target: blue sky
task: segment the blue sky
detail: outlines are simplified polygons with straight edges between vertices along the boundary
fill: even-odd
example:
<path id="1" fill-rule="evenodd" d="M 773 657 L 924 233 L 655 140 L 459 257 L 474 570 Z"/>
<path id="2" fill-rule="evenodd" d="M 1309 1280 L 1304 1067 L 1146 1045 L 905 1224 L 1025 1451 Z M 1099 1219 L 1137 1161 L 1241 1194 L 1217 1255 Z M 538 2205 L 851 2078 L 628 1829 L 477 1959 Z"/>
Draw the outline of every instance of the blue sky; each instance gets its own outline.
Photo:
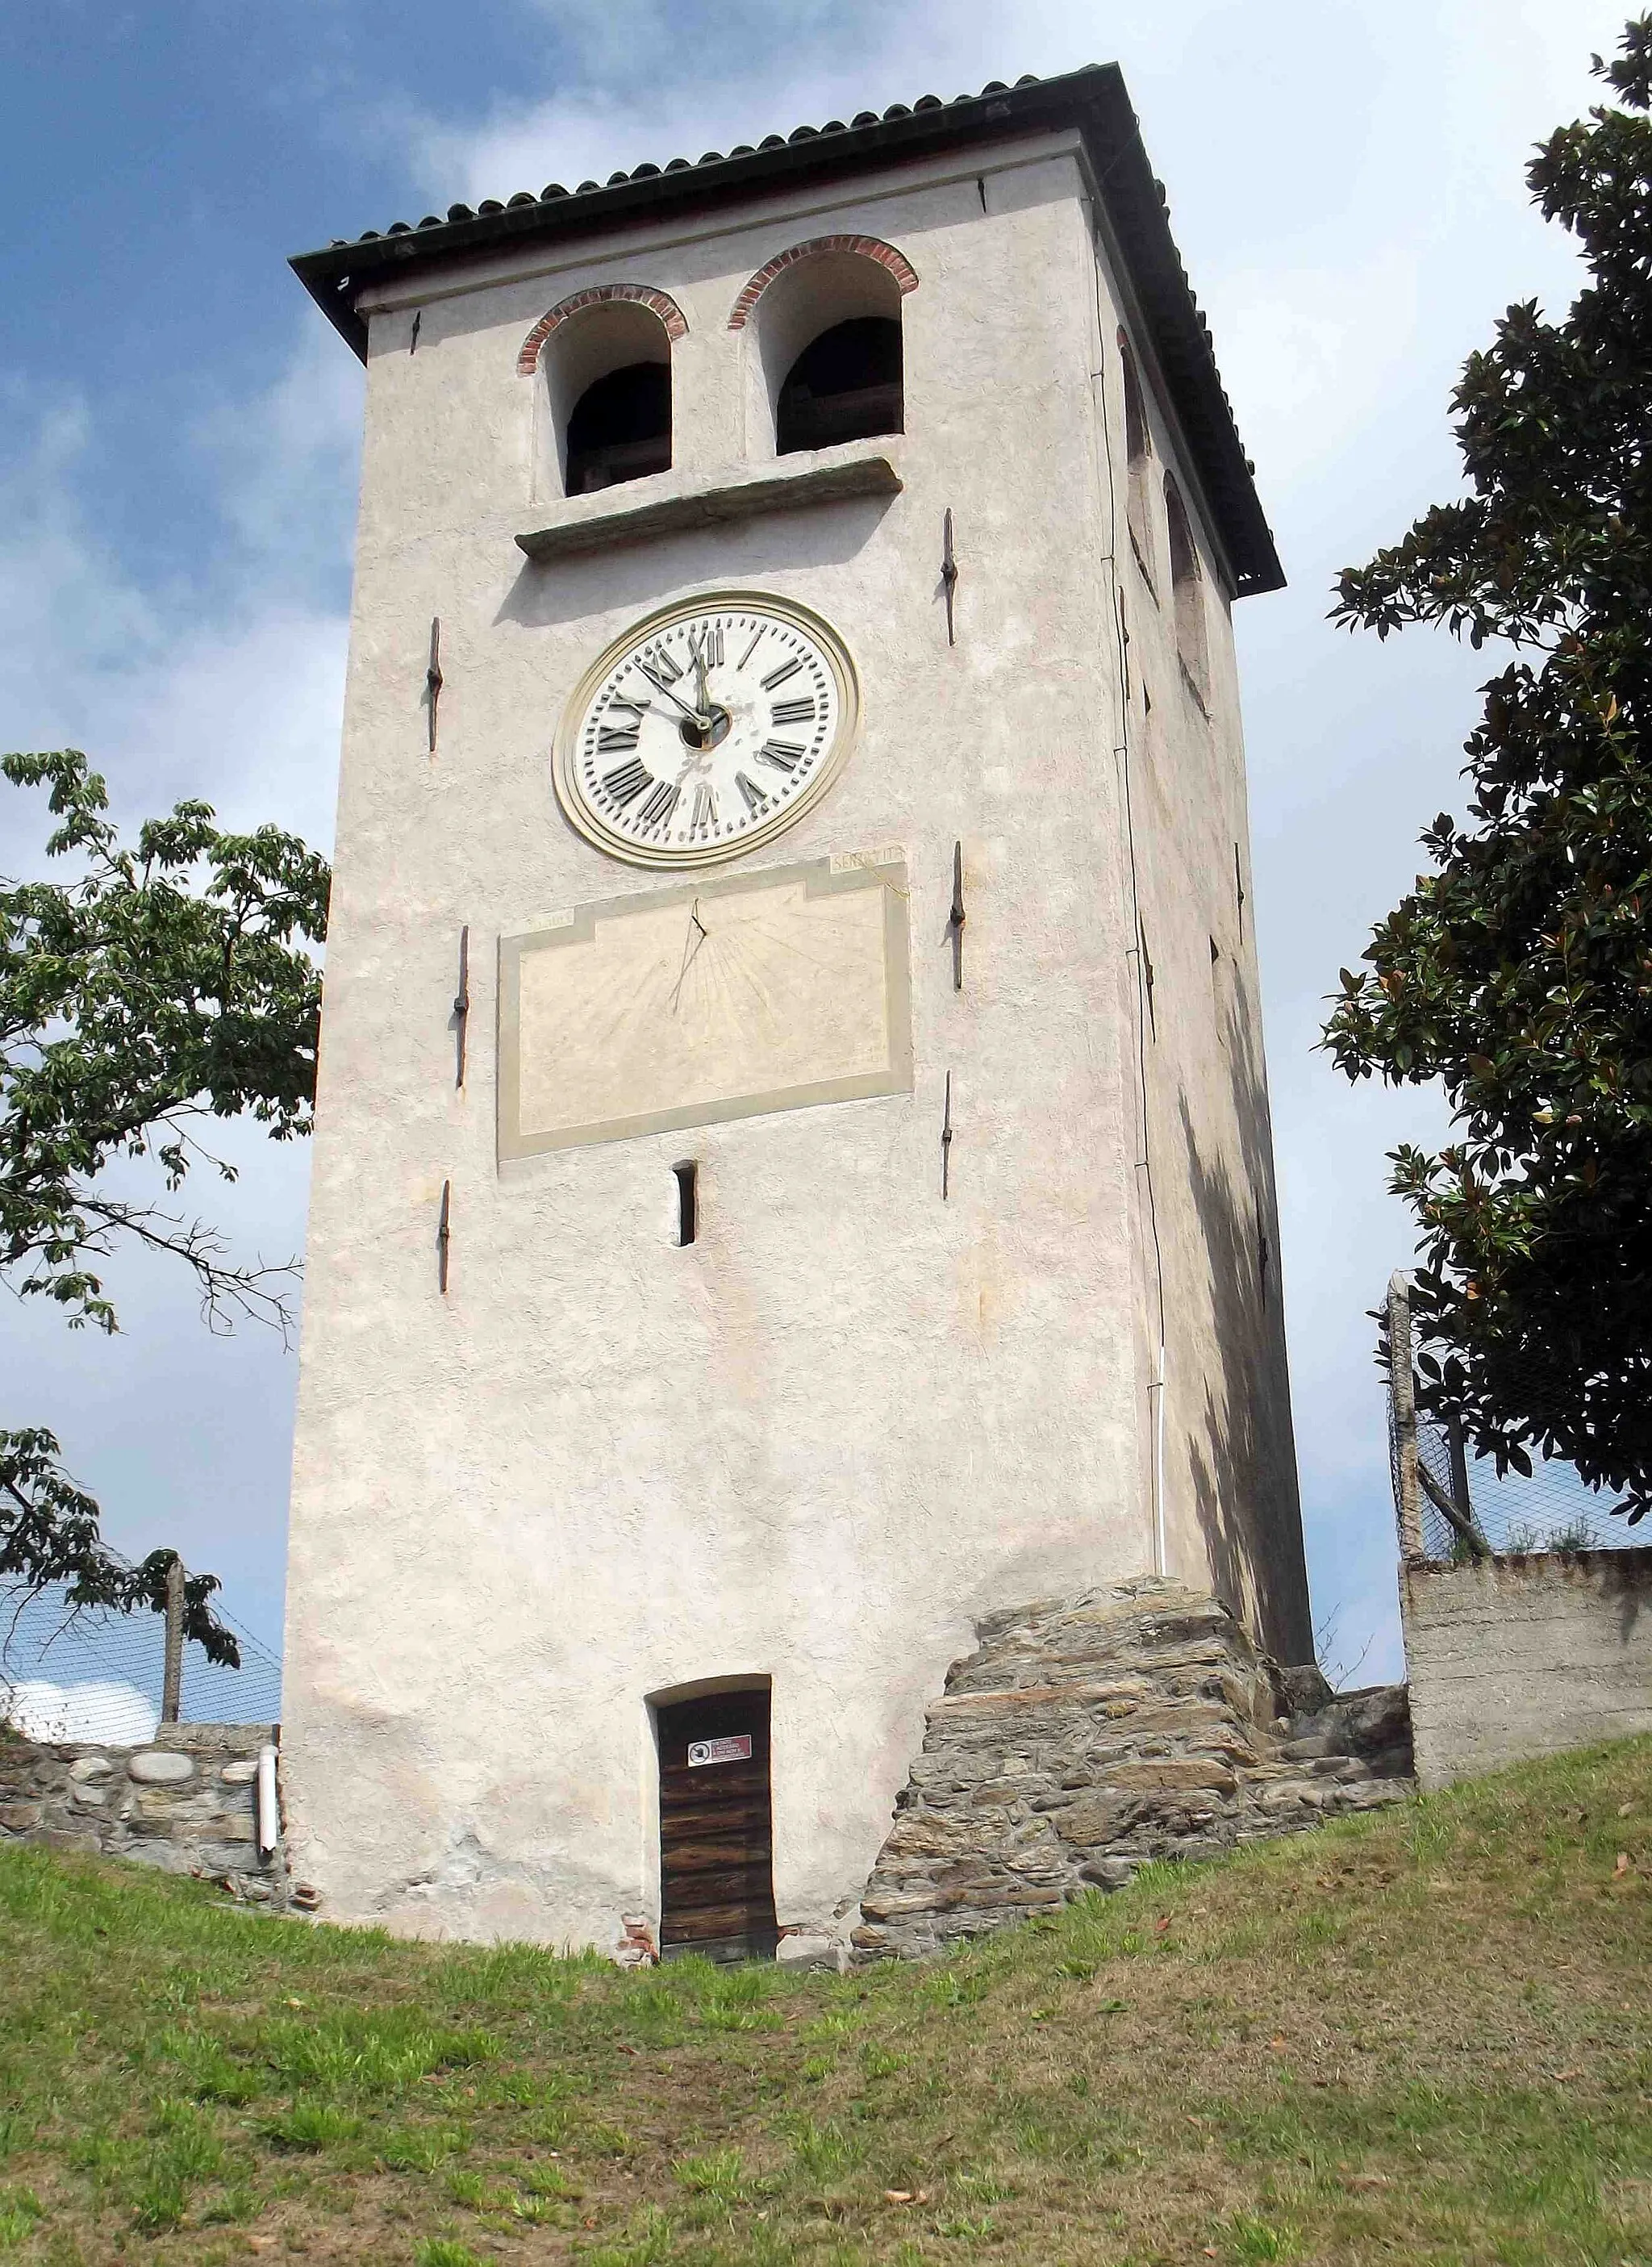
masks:
<path id="1" fill-rule="evenodd" d="M 1391 1512 L 1368 1309 L 1410 1248 L 1405 1217 L 1384 1192 L 1384 1150 L 1439 1123 L 1432 1097 L 1347 1089 L 1312 1051 L 1323 994 L 1415 869 L 1418 828 L 1457 797 L 1457 767 L 1485 663 L 1424 632 L 1381 646 L 1325 625 L 1329 583 L 1454 483 L 1445 401 L 1457 365 L 1514 297 L 1563 302 L 1575 282 L 1566 243 L 1529 209 L 1521 170 L 1531 142 L 1590 102 L 1590 50 L 1612 47 L 1628 9 L 1615 0 L 1125 0 L 1125 4 L 681 5 L 681 0 L 476 0 L 469 9 L 348 0 L 40 1 L 0 23 L 0 746 L 84 745 L 129 818 L 202 793 L 235 822 L 276 818 L 326 843 L 331 832 L 360 392 L 357 367 L 284 269 L 288 253 L 448 204 L 704 150 L 887 102 L 1106 59 L 1122 63 L 1292 582 L 1289 591 L 1240 606 L 1256 885 L 1280 1169 L 1297 1430 L 1317 1612 L 1362 1678 L 1398 1670 Z M 0 1307 L 1 1423 L 49 1422 L 124 1548 L 173 1543 L 224 1574 L 231 1610 L 278 1643 L 293 1358 L 264 1335 L 209 1339 L 184 1284 L 136 1263 L 113 1270 L 127 1329 L 115 1342 L 69 1334 L 37 1304 Z M 302 1244 L 305 1157 L 236 1138 L 242 1182 L 199 1197 L 252 1250 L 281 1258 Z M 0 868 L 30 861 L 37 812 L 0 798 Z"/>

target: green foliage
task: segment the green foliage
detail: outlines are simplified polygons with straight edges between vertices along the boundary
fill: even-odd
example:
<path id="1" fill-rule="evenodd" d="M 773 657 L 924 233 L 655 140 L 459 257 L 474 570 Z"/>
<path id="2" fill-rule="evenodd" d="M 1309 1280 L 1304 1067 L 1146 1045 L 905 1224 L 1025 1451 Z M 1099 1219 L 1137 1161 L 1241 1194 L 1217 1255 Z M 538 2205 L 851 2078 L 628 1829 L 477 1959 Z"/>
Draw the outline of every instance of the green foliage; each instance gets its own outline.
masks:
<path id="1" fill-rule="evenodd" d="M 325 861 L 274 825 L 244 835 L 219 831 L 209 805 L 190 801 L 142 825 L 129 845 L 108 817 L 106 785 L 77 750 L 0 756 L 0 774 L 18 788 L 46 787 L 55 825 L 44 846 L 48 858 L 70 862 L 70 880 L 0 880 L 0 1279 L 16 1294 L 55 1302 L 72 1326 L 118 1327 L 99 1268 L 116 1246 L 129 1241 L 179 1258 L 193 1275 L 209 1325 L 222 1331 L 248 1315 L 288 1330 L 294 1267 L 236 1265 L 210 1226 L 111 1178 L 111 1170 L 150 1161 L 171 1199 L 198 1165 L 231 1180 L 235 1169 L 202 1145 L 204 1125 L 249 1114 L 279 1141 L 308 1133 L 312 1104 L 321 978 L 309 948 L 325 936 L 329 877 Z M 0 1430 L 0 1573 L 36 1586 L 64 1581 L 76 1604 L 160 1609 L 171 1553 L 157 1552 L 136 1570 L 112 1558 L 99 1541 L 98 1506 L 61 1470 L 59 1442 L 42 1428 Z M 210 1612 L 211 1577 L 195 1576 L 186 1588 L 187 1631 L 217 1660 L 236 1663 L 234 1641 Z"/>
<path id="2" fill-rule="evenodd" d="M 6 882 L 0 898 L 0 1261 L 19 1293 L 44 1295 L 67 1309 L 70 1320 L 114 1329 L 116 1317 L 91 1264 L 124 1234 L 181 1256 L 195 1272 L 209 1318 L 285 1310 L 260 1271 L 226 1268 L 211 1233 L 110 1192 L 100 1177 L 115 1160 L 154 1157 L 173 1192 L 203 1162 L 229 1179 L 234 1170 L 202 1149 L 194 1129 L 202 1119 L 251 1114 L 280 1141 L 310 1130 L 319 1008 L 319 974 L 305 945 L 324 936 L 329 876 L 324 861 L 273 825 L 243 836 L 219 832 L 209 805 L 187 801 L 125 843 L 106 815 L 107 789 L 77 750 L 0 757 L 0 771 L 17 786 L 47 786 L 56 825 L 46 845 L 48 856 L 75 859 L 75 880 Z"/>
<path id="3" fill-rule="evenodd" d="M 819 2122 L 806 2117 L 793 2120 L 787 2133 L 798 2164 L 815 2179 L 826 2179 L 843 2173 L 859 2162 L 865 2154 L 866 2145 L 863 2138 L 847 2133 L 837 2121 Z"/>
<path id="4" fill-rule="evenodd" d="M 19 2245 L 31 2234 L 42 2214 L 42 2208 L 37 2196 L 26 2188 L 0 2188 L 0 2250 Z"/>
<path id="5" fill-rule="evenodd" d="M 679 2159 L 672 2168 L 673 2176 L 687 2191 L 730 2210 L 745 2201 L 750 2181 L 739 2149 L 730 2147 Z"/>
<path id="6" fill-rule="evenodd" d="M 378 2143 L 378 2154 L 380 2162 L 389 2170 L 433 2172 L 468 2146 L 468 2136 L 463 2130 L 437 2126 L 403 2126 L 390 2128 Z"/>
<path id="7" fill-rule="evenodd" d="M 1453 1139 L 1433 1156 L 1408 1144 L 1392 1153 L 1392 1186 L 1413 1208 L 1425 1247 L 1413 1295 L 1424 1401 L 1460 1410 L 1472 1444 L 1503 1471 L 1530 1471 L 1531 1449 L 1571 1459 L 1587 1481 L 1623 1492 L 1632 1522 L 1652 1500 L 1652 765 L 1645 741 L 1652 714 L 1652 15 L 1629 23 L 1619 61 L 1594 65 L 1619 99 L 1542 144 L 1527 175 L 1541 210 L 1575 236 L 1590 281 L 1562 322 L 1546 320 L 1533 302 L 1509 308 L 1487 349 L 1469 358 L 1452 402 L 1470 494 L 1426 513 L 1400 544 L 1340 577 L 1335 619 L 1387 634 L 1407 622 L 1439 622 L 1475 645 L 1506 641 L 1516 657 L 1484 688 L 1483 716 L 1466 745 L 1471 813 L 1462 826 L 1443 813 L 1421 838 L 1435 867 L 1375 931 L 1362 972 L 1343 971 L 1325 1042 L 1348 1076 L 1443 1084 L 1454 1113 Z"/>
<path id="8" fill-rule="evenodd" d="M 321 2021 L 280 2021 L 265 2025 L 256 2036 L 256 2054 L 279 2083 L 319 2095 L 343 2094 L 356 2097 L 392 2095 L 438 2069 L 469 2066 L 496 2055 L 498 2043 L 483 2031 L 434 2026 L 415 2008 L 382 2008 L 368 2013 L 350 2010 Z"/>
<path id="9" fill-rule="evenodd" d="M 1224 2232 L 1230 2257 L 1244 2263 L 1289 2260 L 1296 2255 L 1298 2246 L 1294 2230 L 1271 2224 L 1252 2214 L 1241 2212 L 1233 2215 Z"/>
<path id="10" fill-rule="evenodd" d="M 361 2130 L 361 2119 L 331 2103 L 300 2096 L 284 2111 L 267 2121 L 265 2131 L 280 2147 L 302 2152 L 319 2152 L 355 2137 Z"/>

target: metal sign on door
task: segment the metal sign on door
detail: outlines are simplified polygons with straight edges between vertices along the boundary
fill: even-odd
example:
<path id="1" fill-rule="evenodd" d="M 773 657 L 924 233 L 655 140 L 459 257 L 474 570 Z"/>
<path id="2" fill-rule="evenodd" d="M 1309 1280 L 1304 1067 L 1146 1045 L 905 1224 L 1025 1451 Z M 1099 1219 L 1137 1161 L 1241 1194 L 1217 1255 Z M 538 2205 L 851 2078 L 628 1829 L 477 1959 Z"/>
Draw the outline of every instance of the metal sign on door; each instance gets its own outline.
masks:
<path id="1" fill-rule="evenodd" d="M 690 1768 L 721 1763 L 751 1759 L 753 1753 L 753 1742 L 751 1735 L 740 1735 L 693 1742 L 688 1746 L 686 1761 Z"/>

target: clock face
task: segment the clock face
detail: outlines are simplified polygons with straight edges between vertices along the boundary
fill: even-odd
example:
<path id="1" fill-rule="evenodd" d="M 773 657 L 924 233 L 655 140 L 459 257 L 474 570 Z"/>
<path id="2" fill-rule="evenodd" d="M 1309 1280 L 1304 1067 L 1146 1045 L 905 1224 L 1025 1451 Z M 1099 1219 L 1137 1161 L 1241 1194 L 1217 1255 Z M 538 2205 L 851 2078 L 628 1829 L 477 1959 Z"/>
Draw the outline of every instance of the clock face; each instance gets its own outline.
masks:
<path id="1" fill-rule="evenodd" d="M 572 824 L 599 847 L 633 863 L 678 868 L 700 866 L 739 855 L 789 826 L 819 798 L 847 756 L 859 706 L 855 672 L 841 642 L 822 620 L 789 601 L 731 591 L 677 603 L 632 628 L 598 657 L 571 700 L 558 737 L 553 773 L 559 798 Z"/>

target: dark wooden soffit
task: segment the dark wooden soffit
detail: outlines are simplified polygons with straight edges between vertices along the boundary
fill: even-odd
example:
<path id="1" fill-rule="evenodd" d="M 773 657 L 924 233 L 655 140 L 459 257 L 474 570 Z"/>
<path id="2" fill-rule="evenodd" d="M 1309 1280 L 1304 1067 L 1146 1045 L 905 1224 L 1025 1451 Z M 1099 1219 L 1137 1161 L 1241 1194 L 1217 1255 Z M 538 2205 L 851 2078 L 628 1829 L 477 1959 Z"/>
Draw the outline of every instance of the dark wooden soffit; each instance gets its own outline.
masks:
<path id="1" fill-rule="evenodd" d="M 1241 596 L 1281 587 L 1285 579 L 1216 366 L 1212 342 L 1171 236 L 1164 192 L 1153 176 L 1120 70 L 1110 64 L 943 102 L 935 97 L 820 129 L 804 127 L 744 151 L 640 167 L 569 193 L 559 186 L 437 216 L 295 257 L 290 264 L 331 321 L 363 360 L 368 331 L 356 302 L 364 288 L 473 253 L 570 240 L 625 224 L 722 208 L 769 190 L 1045 130 L 1078 130 L 1164 384 Z"/>

